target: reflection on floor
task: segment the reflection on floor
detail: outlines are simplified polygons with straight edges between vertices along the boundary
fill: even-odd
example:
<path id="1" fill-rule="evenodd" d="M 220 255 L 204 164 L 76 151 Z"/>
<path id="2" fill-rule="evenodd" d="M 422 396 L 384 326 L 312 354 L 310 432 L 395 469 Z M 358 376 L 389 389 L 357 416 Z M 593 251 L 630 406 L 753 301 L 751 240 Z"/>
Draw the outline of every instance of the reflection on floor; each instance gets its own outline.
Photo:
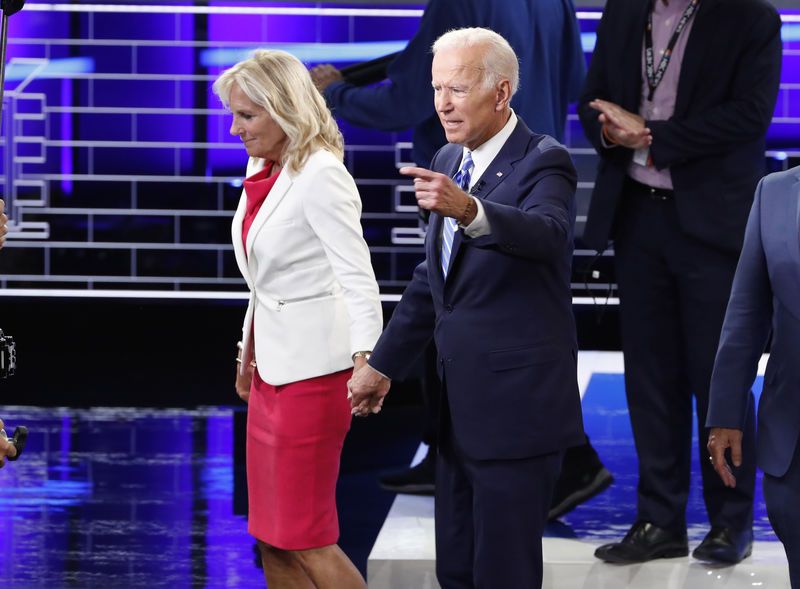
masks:
<path id="1" fill-rule="evenodd" d="M 256 588 L 265 586 L 262 570 L 256 566 L 254 540 L 247 532 L 245 487 L 233 485 L 242 469 L 235 460 L 234 436 L 244 436 L 236 427 L 242 423 L 243 407 L 184 409 L 99 408 L 81 409 L 1 406 L 0 415 L 10 433 L 18 425 L 26 425 L 31 432 L 21 459 L 0 469 L 0 587 L 13 589 L 110 588 Z M 419 407 L 399 407 L 375 419 L 355 421 L 345 446 L 337 495 L 342 531 L 339 543 L 366 575 L 366 558 L 395 496 L 380 489 L 375 481 L 381 469 L 409 463 L 418 442 Z"/>
<path id="2" fill-rule="evenodd" d="M 253 544 L 234 492 L 234 424 L 239 411 L 229 407 L 186 410 L 5 407 L 0 412 L 10 432 L 17 425 L 27 425 L 31 432 L 23 457 L 0 470 L 0 586 L 20 589 L 178 587 L 239 588 L 264 587 L 262 572 L 255 564 Z M 597 562 L 592 555 L 595 545 L 621 536 L 634 519 L 636 468 L 622 385 L 620 358 L 613 354 L 582 354 L 579 364 L 587 429 L 594 445 L 617 480 L 610 489 L 550 526 L 545 544 L 545 587 L 563 589 L 661 589 L 711 587 L 772 589 L 789 587 L 785 559 L 766 519 L 759 487 L 755 534 L 758 542 L 752 557 L 736 567 L 709 567 L 686 558 L 661 561 L 638 566 L 616 567 Z M 378 471 L 396 461 L 410 461 L 417 441 L 413 414 L 401 407 L 355 423 L 346 447 L 338 495 L 342 527 L 342 545 L 363 572 L 369 550 L 370 589 L 421 589 L 437 587 L 433 573 L 432 499 L 425 497 L 395 496 L 381 491 L 374 482 Z M 695 545 L 708 529 L 699 488 L 696 484 L 689 501 L 690 542 Z"/>

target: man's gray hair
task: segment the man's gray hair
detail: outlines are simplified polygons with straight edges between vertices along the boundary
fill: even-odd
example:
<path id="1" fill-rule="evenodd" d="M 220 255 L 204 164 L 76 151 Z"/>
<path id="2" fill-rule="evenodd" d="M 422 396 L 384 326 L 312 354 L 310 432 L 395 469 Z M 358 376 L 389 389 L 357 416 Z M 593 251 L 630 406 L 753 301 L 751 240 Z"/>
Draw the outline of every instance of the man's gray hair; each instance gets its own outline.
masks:
<path id="1" fill-rule="evenodd" d="M 497 33 L 487 28 L 472 27 L 451 30 L 440 36 L 434 43 L 432 47 L 433 55 L 442 50 L 461 49 L 466 49 L 474 47 L 484 47 L 483 60 L 484 75 L 483 80 L 484 84 L 491 86 L 504 79 L 510 80 L 511 97 L 515 94 L 519 86 L 519 63 L 516 54 L 506 39 Z"/>

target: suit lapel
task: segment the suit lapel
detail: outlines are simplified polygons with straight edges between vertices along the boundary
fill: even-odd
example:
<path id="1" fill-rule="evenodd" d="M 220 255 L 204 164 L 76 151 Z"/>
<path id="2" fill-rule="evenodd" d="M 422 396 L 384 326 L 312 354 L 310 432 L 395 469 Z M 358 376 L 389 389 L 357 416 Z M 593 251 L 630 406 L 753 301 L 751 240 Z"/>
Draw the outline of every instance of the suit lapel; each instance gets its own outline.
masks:
<path id="1" fill-rule="evenodd" d="M 292 184 L 294 179 L 288 170 L 283 169 L 257 214 L 251 226 L 247 236 L 247 252 L 252 251 L 252 246 L 256 236 L 269 218 L 274 212 L 289 190 Z"/>
<path id="2" fill-rule="evenodd" d="M 638 0 L 632 3 L 636 7 L 630 9 L 634 12 L 631 34 L 627 36 L 623 46 L 624 65 L 620 70 L 621 74 L 616 80 L 622 87 L 622 101 L 621 106 L 634 112 L 638 112 L 641 95 L 641 87 L 643 82 L 642 71 L 644 40 L 644 34 L 647 24 L 648 15 L 650 8 L 650 2 L 646 0 Z"/>
<path id="3" fill-rule="evenodd" d="M 792 259 L 795 269 L 794 275 L 800 284 L 800 169 L 794 176 L 794 181 L 789 190 L 792 196 L 791 203 L 793 215 L 789 216 L 794 219 L 793 232 L 790 233 L 789 239 L 793 239 L 793 245 L 790 249 Z M 798 288 L 794 293 L 800 292 L 800 288 Z"/>
<path id="4" fill-rule="evenodd" d="M 508 175 L 513 172 L 514 164 L 524 156 L 531 137 L 531 132 L 520 118 L 516 126 L 506 142 L 481 176 L 473 185 L 472 195 L 483 200 L 491 200 L 492 191 L 503 182 Z M 450 270 L 448 276 L 452 274 L 455 268 L 461 244 L 463 240 L 462 231 L 457 231 L 454 237 L 452 249 Z"/>
<path id="5" fill-rule="evenodd" d="M 431 237 L 430 244 L 429 259 L 435 262 L 429 265 L 429 273 L 431 272 L 436 275 L 435 282 L 443 286 L 444 276 L 442 271 L 441 256 L 443 217 L 437 214 L 431 214 L 428 232 Z M 441 149 L 448 151 L 442 153 L 440 165 L 438 161 L 432 167 L 451 178 L 455 176 L 459 168 L 463 151 L 462 145 L 451 144 Z M 460 231 L 456 231 L 454 237 L 451 253 L 451 262 L 448 276 L 452 274 L 453 264 L 455 257 L 457 244 L 461 241 Z"/>
<path id="6" fill-rule="evenodd" d="M 800 289 L 800 170 L 778 182 L 769 184 L 769 193 L 762 189 L 761 198 L 761 229 L 763 249 L 768 263 L 773 292 L 796 317 L 800 317 L 800 299 L 796 296 Z"/>
<path id="7" fill-rule="evenodd" d="M 694 16 L 689 38 L 687 42 L 679 76 L 675 107 L 675 113 L 684 113 L 689 106 L 694 86 L 698 80 L 701 66 L 704 62 L 710 39 L 719 34 L 715 29 L 716 24 L 714 12 L 719 3 L 715 0 L 702 0 Z"/>

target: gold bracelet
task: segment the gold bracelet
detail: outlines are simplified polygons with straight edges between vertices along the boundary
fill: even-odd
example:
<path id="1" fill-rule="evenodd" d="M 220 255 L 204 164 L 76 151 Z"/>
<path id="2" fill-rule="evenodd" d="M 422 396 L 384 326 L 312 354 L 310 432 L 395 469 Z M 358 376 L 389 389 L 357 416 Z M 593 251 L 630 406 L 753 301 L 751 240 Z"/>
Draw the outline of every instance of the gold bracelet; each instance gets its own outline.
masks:
<path id="1" fill-rule="evenodd" d="M 371 351 L 357 351 L 352 355 L 352 359 L 353 361 L 357 358 L 363 358 L 367 361 L 369 359 L 371 355 Z"/>
<path id="2" fill-rule="evenodd" d="M 242 361 L 240 357 L 236 357 L 235 360 L 239 365 L 240 363 L 241 365 Z"/>

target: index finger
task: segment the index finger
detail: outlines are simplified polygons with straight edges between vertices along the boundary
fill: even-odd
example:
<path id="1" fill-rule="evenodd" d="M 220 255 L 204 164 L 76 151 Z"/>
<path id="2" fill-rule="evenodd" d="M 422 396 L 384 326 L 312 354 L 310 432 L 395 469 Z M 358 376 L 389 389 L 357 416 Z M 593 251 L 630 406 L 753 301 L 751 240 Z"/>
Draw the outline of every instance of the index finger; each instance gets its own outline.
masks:
<path id="1" fill-rule="evenodd" d="M 399 173 L 404 175 L 411 176 L 425 180 L 431 180 L 439 174 L 425 168 L 413 166 L 404 166 L 399 169 Z"/>

